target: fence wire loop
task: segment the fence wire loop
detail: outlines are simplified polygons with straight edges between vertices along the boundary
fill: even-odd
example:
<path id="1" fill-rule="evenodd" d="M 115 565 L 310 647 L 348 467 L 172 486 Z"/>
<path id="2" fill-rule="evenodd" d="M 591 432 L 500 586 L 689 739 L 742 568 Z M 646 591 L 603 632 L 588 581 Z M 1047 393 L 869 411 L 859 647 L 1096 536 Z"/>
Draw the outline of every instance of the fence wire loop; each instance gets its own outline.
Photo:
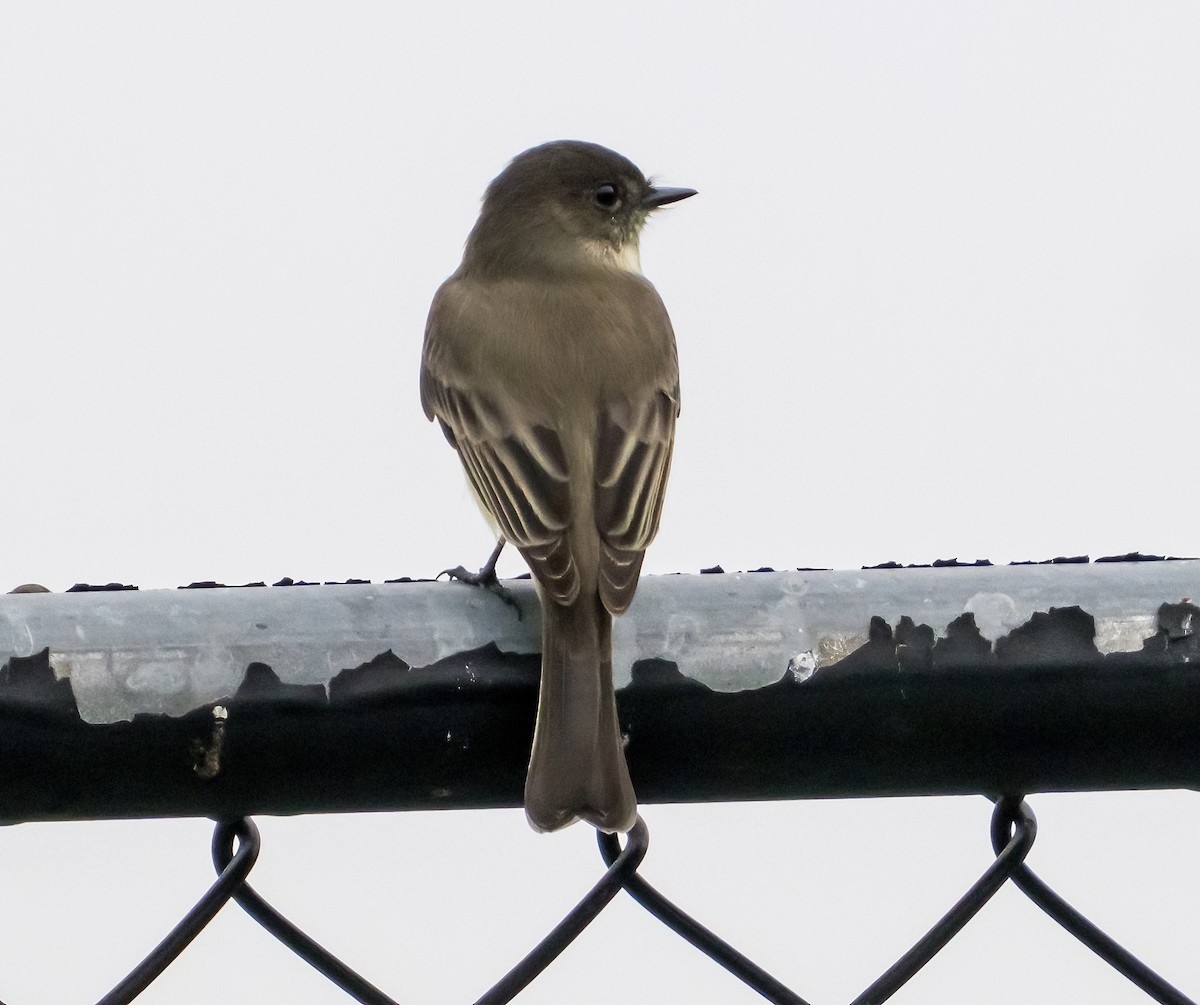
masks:
<path id="1" fill-rule="evenodd" d="M 1028 806 L 1019 798 L 1004 797 L 997 802 L 992 819 L 993 836 L 999 828 L 1005 838 L 995 847 L 996 859 L 955 905 L 895 964 L 853 1001 L 852 1005 L 878 1005 L 892 996 L 944 947 L 978 912 L 1014 873 L 1030 850 L 1036 835 L 1036 821 Z"/>
<path id="2" fill-rule="evenodd" d="M 1081 914 L 1048 886 L 1023 862 L 1013 872 L 1011 879 L 1015 886 L 1062 927 L 1148 995 L 1164 1005 L 1197 1005 L 1194 1001 L 1161 977 Z M 1002 812 L 1006 800 L 999 800 L 993 816 L 991 834 L 993 849 L 1005 841 L 1005 819 Z"/>
<path id="3" fill-rule="evenodd" d="M 1036 833 L 1036 821 L 1026 805 L 1018 799 L 1006 799 L 999 802 L 994 816 L 1005 830 L 1013 833 L 998 846 L 996 859 L 984 874 L 935 926 L 894 965 L 853 1001 L 853 1005 L 878 1005 L 892 996 L 956 935 L 1006 881 L 1028 853 Z M 639 875 L 632 875 L 625 885 L 626 891 L 656 918 L 775 1005 L 809 1005 L 801 997 L 682 910 Z M 600 833 L 598 839 L 602 857 L 611 865 L 619 846 L 614 836 Z"/>
<path id="4" fill-rule="evenodd" d="M 397 1005 L 397 1003 L 315 941 L 276 910 L 248 884 L 244 882 L 232 897 L 246 913 L 277 939 L 321 973 L 328 979 L 364 1005 Z M 250 822 L 248 820 L 217 823 L 212 842 L 212 859 L 218 871 L 224 870 L 232 855 L 232 843 L 237 827 Z"/>
<path id="5" fill-rule="evenodd" d="M 158 977 L 186 948 L 244 883 L 257 858 L 260 847 L 259 831 L 250 819 L 242 819 L 226 825 L 230 853 L 218 870 L 218 878 L 192 909 L 130 974 L 99 1001 L 98 1005 L 128 1005 Z M 237 844 L 236 854 L 231 850 L 235 840 Z"/>
<path id="6" fill-rule="evenodd" d="M 657 919 L 775 1005 L 809 1005 L 805 1001 L 767 972 L 711 931 L 684 912 L 639 875 L 631 873 L 624 885 L 627 893 Z M 598 831 L 597 835 L 601 856 L 610 868 L 617 859 L 620 844 L 615 836 Z"/>
<path id="7" fill-rule="evenodd" d="M 640 816 L 629 835 L 626 846 L 591 890 L 545 938 L 515 967 L 477 1001 L 476 1005 L 501 1005 L 510 1001 L 546 968 L 590 924 L 625 885 L 638 868 L 648 849 L 648 831 Z M 277 939 L 363 1005 L 398 1005 L 395 1001 L 341 961 L 288 920 L 246 883 L 232 897 L 249 915 Z M 233 835 L 237 826 L 248 821 L 240 821 L 234 824 L 218 824 L 213 840 L 212 851 L 214 865 L 219 871 L 225 869 L 233 855 Z"/>
<path id="8" fill-rule="evenodd" d="M 584 898 L 525 958 L 474 1005 L 500 1005 L 510 1001 L 557 957 L 636 875 L 636 871 L 647 853 L 649 842 L 648 828 L 640 815 L 627 837 L 626 846 L 621 850 L 615 836 L 607 835 L 618 852 L 607 863 L 608 869 Z"/>

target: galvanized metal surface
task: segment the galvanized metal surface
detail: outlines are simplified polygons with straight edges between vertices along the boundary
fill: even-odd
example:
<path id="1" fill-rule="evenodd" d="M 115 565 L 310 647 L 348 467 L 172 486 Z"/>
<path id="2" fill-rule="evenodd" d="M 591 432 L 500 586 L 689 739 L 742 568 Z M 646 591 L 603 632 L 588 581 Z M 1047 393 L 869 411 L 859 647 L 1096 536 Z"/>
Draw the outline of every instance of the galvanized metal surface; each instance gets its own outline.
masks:
<path id="1" fill-rule="evenodd" d="M 82 719 L 93 724 L 128 720 L 140 712 L 180 715 L 236 691 L 250 663 L 266 663 L 286 683 L 327 685 L 341 670 L 358 666 L 389 649 L 411 666 L 421 666 L 492 643 L 505 653 L 536 654 L 540 645 L 540 613 L 529 581 L 509 581 L 521 614 L 485 591 L 447 582 L 132 591 L 0 596 L 0 661 L 48 649 L 55 676 L 69 681 Z M 748 573 L 646 577 L 628 614 L 616 620 L 613 658 L 618 687 L 630 682 L 633 662 L 651 657 L 671 660 L 688 676 L 721 692 L 752 689 L 777 681 L 789 667 L 806 674 L 829 667 L 866 643 L 872 616 L 896 625 L 905 615 L 943 638 L 949 623 L 970 612 L 983 637 L 993 642 L 1027 622 L 1034 612 L 1077 605 L 1096 619 L 1095 645 L 1101 653 L 1136 650 L 1156 631 L 1159 605 L 1200 596 L 1200 561 L 1098 564 Z"/>

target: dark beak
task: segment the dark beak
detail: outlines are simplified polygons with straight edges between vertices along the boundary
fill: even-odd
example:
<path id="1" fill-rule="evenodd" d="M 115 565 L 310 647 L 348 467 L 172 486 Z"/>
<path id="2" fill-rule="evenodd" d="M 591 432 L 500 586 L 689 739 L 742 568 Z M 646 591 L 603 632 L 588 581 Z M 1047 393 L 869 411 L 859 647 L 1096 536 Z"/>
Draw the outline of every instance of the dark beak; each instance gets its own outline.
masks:
<path id="1" fill-rule="evenodd" d="M 696 190 L 688 188 L 668 187 L 651 187 L 642 201 L 641 206 L 646 209 L 653 209 L 688 198 L 697 194 Z"/>

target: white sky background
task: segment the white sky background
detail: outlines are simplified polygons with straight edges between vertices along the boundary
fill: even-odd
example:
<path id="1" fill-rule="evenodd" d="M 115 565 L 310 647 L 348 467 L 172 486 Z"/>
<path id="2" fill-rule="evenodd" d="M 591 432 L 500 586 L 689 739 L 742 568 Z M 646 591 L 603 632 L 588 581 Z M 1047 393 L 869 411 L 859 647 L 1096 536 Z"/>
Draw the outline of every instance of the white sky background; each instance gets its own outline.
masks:
<path id="1" fill-rule="evenodd" d="M 5 437 L 0 585 L 122 581 L 150 589 L 200 580 L 391 578 L 481 561 L 490 544 L 450 449 L 421 413 L 415 384 L 425 312 L 436 285 L 455 268 L 485 185 L 516 152 L 551 138 L 583 138 L 610 145 L 668 184 L 693 185 L 701 196 L 659 213 L 642 238 L 642 264 L 669 306 L 679 339 L 684 401 L 667 509 L 645 571 L 820 566 L 1146 552 L 1195 555 L 1196 336 L 1200 330 L 1200 6 L 1181 3 L 969 3 L 358 5 L 290 3 L 0 5 L 0 321 Z M 913 942 L 990 862 L 987 803 L 968 799 L 649 808 L 649 879 L 816 1005 L 850 1000 Z M 535 837 L 518 811 L 260 820 L 266 847 L 252 877 L 258 889 L 399 1001 L 470 1002 L 515 962 L 601 871 L 589 831 Z M 206 822 L 27 825 L 0 831 L 0 998 L 13 1005 L 97 1000 L 210 882 Z M 1037 797 L 1041 832 L 1030 863 L 1063 893 L 1184 989 L 1200 995 L 1195 939 L 1194 797 L 1148 795 Z M 894 1002 L 1148 1001 L 1008 888 Z M 519 1002 L 761 1001 L 623 898 Z M 212 1001 L 349 1001 L 230 907 L 139 1001 L 183 1005 Z"/>

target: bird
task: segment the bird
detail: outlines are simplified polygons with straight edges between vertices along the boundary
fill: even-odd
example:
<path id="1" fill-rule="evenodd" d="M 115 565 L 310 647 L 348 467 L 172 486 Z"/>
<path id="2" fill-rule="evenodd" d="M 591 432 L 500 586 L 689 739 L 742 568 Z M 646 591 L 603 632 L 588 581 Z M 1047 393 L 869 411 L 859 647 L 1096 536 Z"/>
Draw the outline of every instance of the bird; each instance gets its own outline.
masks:
<path id="1" fill-rule="evenodd" d="M 654 185 L 628 158 L 595 143 L 560 139 L 518 154 L 488 186 L 458 269 L 437 289 L 428 316 L 422 353 L 419 396 L 427 419 L 435 420 L 458 454 L 475 497 L 500 537 L 496 550 L 476 580 L 494 577 L 495 559 L 507 541 L 523 556 L 537 585 L 542 612 L 542 660 L 535 728 L 524 793 L 525 816 L 536 831 L 551 832 L 581 819 L 608 833 L 627 832 L 637 821 L 637 806 L 618 723 L 612 669 L 612 620 L 633 601 L 645 551 L 659 528 L 680 406 L 679 373 L 674 332 L 662 299 L 640 269 L 639 236 L 649 213 L 696 194 L 693 189 Z"/>

